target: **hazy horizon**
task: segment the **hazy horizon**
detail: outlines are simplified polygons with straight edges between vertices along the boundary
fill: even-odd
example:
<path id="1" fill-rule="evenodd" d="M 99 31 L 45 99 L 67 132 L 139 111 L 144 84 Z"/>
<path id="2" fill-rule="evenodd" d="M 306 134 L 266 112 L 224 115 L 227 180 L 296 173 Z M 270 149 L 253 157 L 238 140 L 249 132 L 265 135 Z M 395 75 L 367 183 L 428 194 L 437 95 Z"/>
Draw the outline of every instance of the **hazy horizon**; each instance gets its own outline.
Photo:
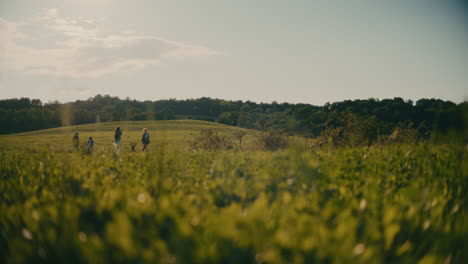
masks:
<path id="1" fill-rule="evenodd" d="M 317 104 L 305 102 L 295 102 L 272 100 L 274 101 L 259 101 L 251 100 L 222 98 L 205 96 L 188 98 L 169 98 L 147 99 L 139 99 L 128 97 L 123 98 L 123 97 L 106 94 L 97 94 L 87 98 L 80 98 L 69 100 L 43 100 L 39 98 L 35 98 L 24 96 L 20 97 L 0 98 L 0 100 L 6 100 L 26 98 L 32 99 L 39 99 L 43 103 L 53 103 L 58 102 L 62 104 L 71 103 L 81 100 L 81 101 L 86 100 L 93 98 L 98 95 L 105 96 L 117 97 L 122 100 L 126 100 L 127 99 L 131 100 L 135 100 L 139 102 L 148 101 L 152 101 L 177 100 L 197 100 L 203 98 L 208 98 L 216 100 L 235 101 L 251 102 L 259 104 L 261 103 L 268 104 L 275 102 L 279 104 L 285 103 L 294 104 L 307 104 L 315 106 L 323 106 L 329 103 L 337 103 L 349 100 L 367 100 L 374 99 L 380 101 L 388 99 L 391 100 L 397 98 L 402 98 L 407 103 L 410 99 L 413 103 L 413 106 L 419 99 L 440 99 L 445 101 L 449 101 L 458 104 L 463 103 L 468 101 L 467 99 L 459 101 L 446 100 L 439 98 L 420 98 L 415 100 L 401 97 L 383 98 L 376 98 L 372 97 L 368 98 L 362 98 L 346 99 L 334 101 L 329 101 L 321 104 Z"/>
<path id="2" fill-rule="evenodd" d="M 397 97 L 415 101 L 422 98 L 435 98 L 459 103 L 468 99 L 468 8 L 463 0 L 392 1 L 378 2 L 367 0 L 349 2 L 336 0 L 328 1 L 219 1 L 213 0 L 191 1 L 127 1 L 93 0 L 71 1 L 47 0 L 39 1 L 7 0 L 0 2 L 0 99 L 25 97 L 64 102 L 87 99 L 98 94 L 141 100 L 188 99 L 205 97 L 269 103 L 273 101 L 322 105 L 328 102 L 368 98 L 384 99 Z"/>

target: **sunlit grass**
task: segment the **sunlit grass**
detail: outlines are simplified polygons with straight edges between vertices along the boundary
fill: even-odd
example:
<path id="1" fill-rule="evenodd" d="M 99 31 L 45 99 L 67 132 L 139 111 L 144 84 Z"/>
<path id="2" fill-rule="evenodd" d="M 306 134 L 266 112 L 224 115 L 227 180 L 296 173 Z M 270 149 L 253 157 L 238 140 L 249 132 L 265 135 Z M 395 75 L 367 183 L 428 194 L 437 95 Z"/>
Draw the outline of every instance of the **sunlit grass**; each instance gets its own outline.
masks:
<path id="1" fill-rule="evenodd" d="M 198 132 L 204 129 L 215 129 L 221 133 L 231 136 L 237 131 L 242 130 L 247 132 L 246 140 L 251 142 L 253 132 L 248 130 L 211 122 L 192 120 L 173 120 L 169 121 L 131 121 L 113 122 L 84 125 L 64 127 L 9 135 L 0 135 L 0 147 L 16 149 L 19 147 L 25 148 L 32 147 L 34 148 L 52 146 L 55 150 L 64 151 L 72 150 L 72 137 L 75 131 L 79 131 L 80 135 L 80 144 L 84 148 L 89 137 L 92 137 L 96 143 L 95 149 L 109 151 L 113 149 L 114 135 L 114 130 L 116 126 L 120 126 L 123 130 L 122 143 L 125 149 L 130 149 L 130 143 L 135 143 L 140 144 L 143 128 L 148 128 L 153 144 L 149 145 L 164 144 L 169 146 L 182 147 L 188 146 Z"/>
<path id="2" fill-rule="evenodd" d="M 167 132 L 166 142 L 162 144 L 155 140 L 148 153 L 123 151 L 117 156 L 111 147 L 98 149 L 91 155 L 75 152 L 50 150 L 68 142 L 73 128 L 62 128 L 53 133 L 48 131 L 0 137 L 3 150 L 0 155 L 0 262 L 13 263 L 37 262 L 118 263 L 138 262 L 161 263 L 371 263 L 389 262 L 394 263 L 442 263 L 449 261 L 460 263 L 467 258 L 468 218 L 466 214 L 468 186 L 468 157 L 466 147 L 457 145 L 405 144 L 352 148 L 331 148 L 313 149 L 301 144 L 277 152 L 224 150 L 218 151 L 194 151 L 187 146 L 192 134 L 203 125 L 186 120 L 156 123 L 118 123 L 139 141 L 140 127 L 148 127 L 154 139 Z M 94 131 L 92 125 L 80 128 L 82 135 L 94 133 L 96 141 L 111 145 L 114 124 L 101 124 L 103 131 Z M 11 143 L 23 137 L 41 143 L 35 148 L 16 149 Z M 236 128 L 212 124 L 227 133 Z M 56 139 L 46 149 L 42 144 Z"/>

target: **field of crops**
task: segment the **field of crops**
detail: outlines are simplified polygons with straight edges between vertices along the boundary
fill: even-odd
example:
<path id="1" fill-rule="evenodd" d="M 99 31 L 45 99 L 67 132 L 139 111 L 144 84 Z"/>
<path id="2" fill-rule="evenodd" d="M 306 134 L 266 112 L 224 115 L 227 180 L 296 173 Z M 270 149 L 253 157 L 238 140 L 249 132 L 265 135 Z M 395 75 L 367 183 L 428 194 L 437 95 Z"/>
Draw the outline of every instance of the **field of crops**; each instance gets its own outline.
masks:
<path id="1" fill-rule="evenodd" d="M 0 263 L 392 263 L 464 263 L 468 258 L 468 149 L 461 145 L 405 144 L 352 148 L 312 148 L 304 144 L 273 152 L 248 149 L 241 152 L 235 149 L 214 151 L 192 150 L 188 143 L 195 132 L 209 125 L 227 135 L 237 128 L 196 121 L 168 121 L 139 124 L 130 122 L 124 124 L 124 140 L 138 142 L 142 127 L 149 127 L 153 140 L 148 153 L 132 152 L 126 146 L 118 156 L 112 149 L 112 130 L 115 124 L 103 124 L 65 128 L 0 137 Z M 84 137 L 91 133 L 101 143 L 92 154 L 71 151 L 71 132 L 78 129 Z"/>

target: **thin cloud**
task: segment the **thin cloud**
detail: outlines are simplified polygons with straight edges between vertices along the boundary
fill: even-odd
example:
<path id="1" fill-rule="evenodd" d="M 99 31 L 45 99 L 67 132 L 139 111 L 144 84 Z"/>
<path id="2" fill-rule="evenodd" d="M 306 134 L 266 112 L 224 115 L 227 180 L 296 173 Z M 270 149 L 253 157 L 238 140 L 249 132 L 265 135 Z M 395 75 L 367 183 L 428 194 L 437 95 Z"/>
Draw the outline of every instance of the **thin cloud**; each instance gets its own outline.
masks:
<path id="1" fill-rule="evenodd" d="M 4 71 L 18 71 L 30 74 L 55 76 L 76 77 L 99 77 L 116 72 L 138 70 L 148 66 L 160 64 L 165 60 L 213 56 L 222 53 L 207 47 L 193 45 L 149 35 L 140 35 L 130 30 L 119 33 L 107 34 L 101 31 L 94 20 L 82 18 L 68 18 L 60 16 L 58 9 L 44 9 L 38 15 L 16 22 L 0 18 L 0 69 Z"/>

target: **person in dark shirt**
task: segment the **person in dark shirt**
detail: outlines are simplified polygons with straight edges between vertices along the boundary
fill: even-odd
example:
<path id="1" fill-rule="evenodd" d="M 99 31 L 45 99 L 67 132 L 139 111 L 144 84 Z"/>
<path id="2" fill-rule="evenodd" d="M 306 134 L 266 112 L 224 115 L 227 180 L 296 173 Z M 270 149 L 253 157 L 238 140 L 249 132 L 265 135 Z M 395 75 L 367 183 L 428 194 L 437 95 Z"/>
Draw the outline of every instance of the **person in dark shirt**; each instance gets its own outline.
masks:
<path id="1" fill-rule="evenodd" d="M 90 153 L 94 150 L 93 149 L 95 143 L 92 137 L 89 137 L 87 144 L 88 153 Z"/>
<path id="2" fill-rule="evenodd" d="M 74 150 L 78 150 L 80 149 L 79 142 L 80 144 L 79 139 L 79 132 L 77 131 L 75 131 L 75 135 L 73 137 L 72 142 Z"/>
<path id="3" fill-rule="evenodd" d="M 150 142 L 150 136 L 147 130 L 147 128 L 144 128 L 143 130 L 144 132 L 142 136 L 141 142 L 142 140 L 143 147 L 142 151 L 146 151 L 147 150 L 147 146 Z"/>
<path id="4" fill-rule="evenodd" d="M 116 127 L 115 132 L 115 137 L 114 135 L 115 143 L 116 152 L 119 153 L 121 146 L 122 130 L 120 127 Z"/>

